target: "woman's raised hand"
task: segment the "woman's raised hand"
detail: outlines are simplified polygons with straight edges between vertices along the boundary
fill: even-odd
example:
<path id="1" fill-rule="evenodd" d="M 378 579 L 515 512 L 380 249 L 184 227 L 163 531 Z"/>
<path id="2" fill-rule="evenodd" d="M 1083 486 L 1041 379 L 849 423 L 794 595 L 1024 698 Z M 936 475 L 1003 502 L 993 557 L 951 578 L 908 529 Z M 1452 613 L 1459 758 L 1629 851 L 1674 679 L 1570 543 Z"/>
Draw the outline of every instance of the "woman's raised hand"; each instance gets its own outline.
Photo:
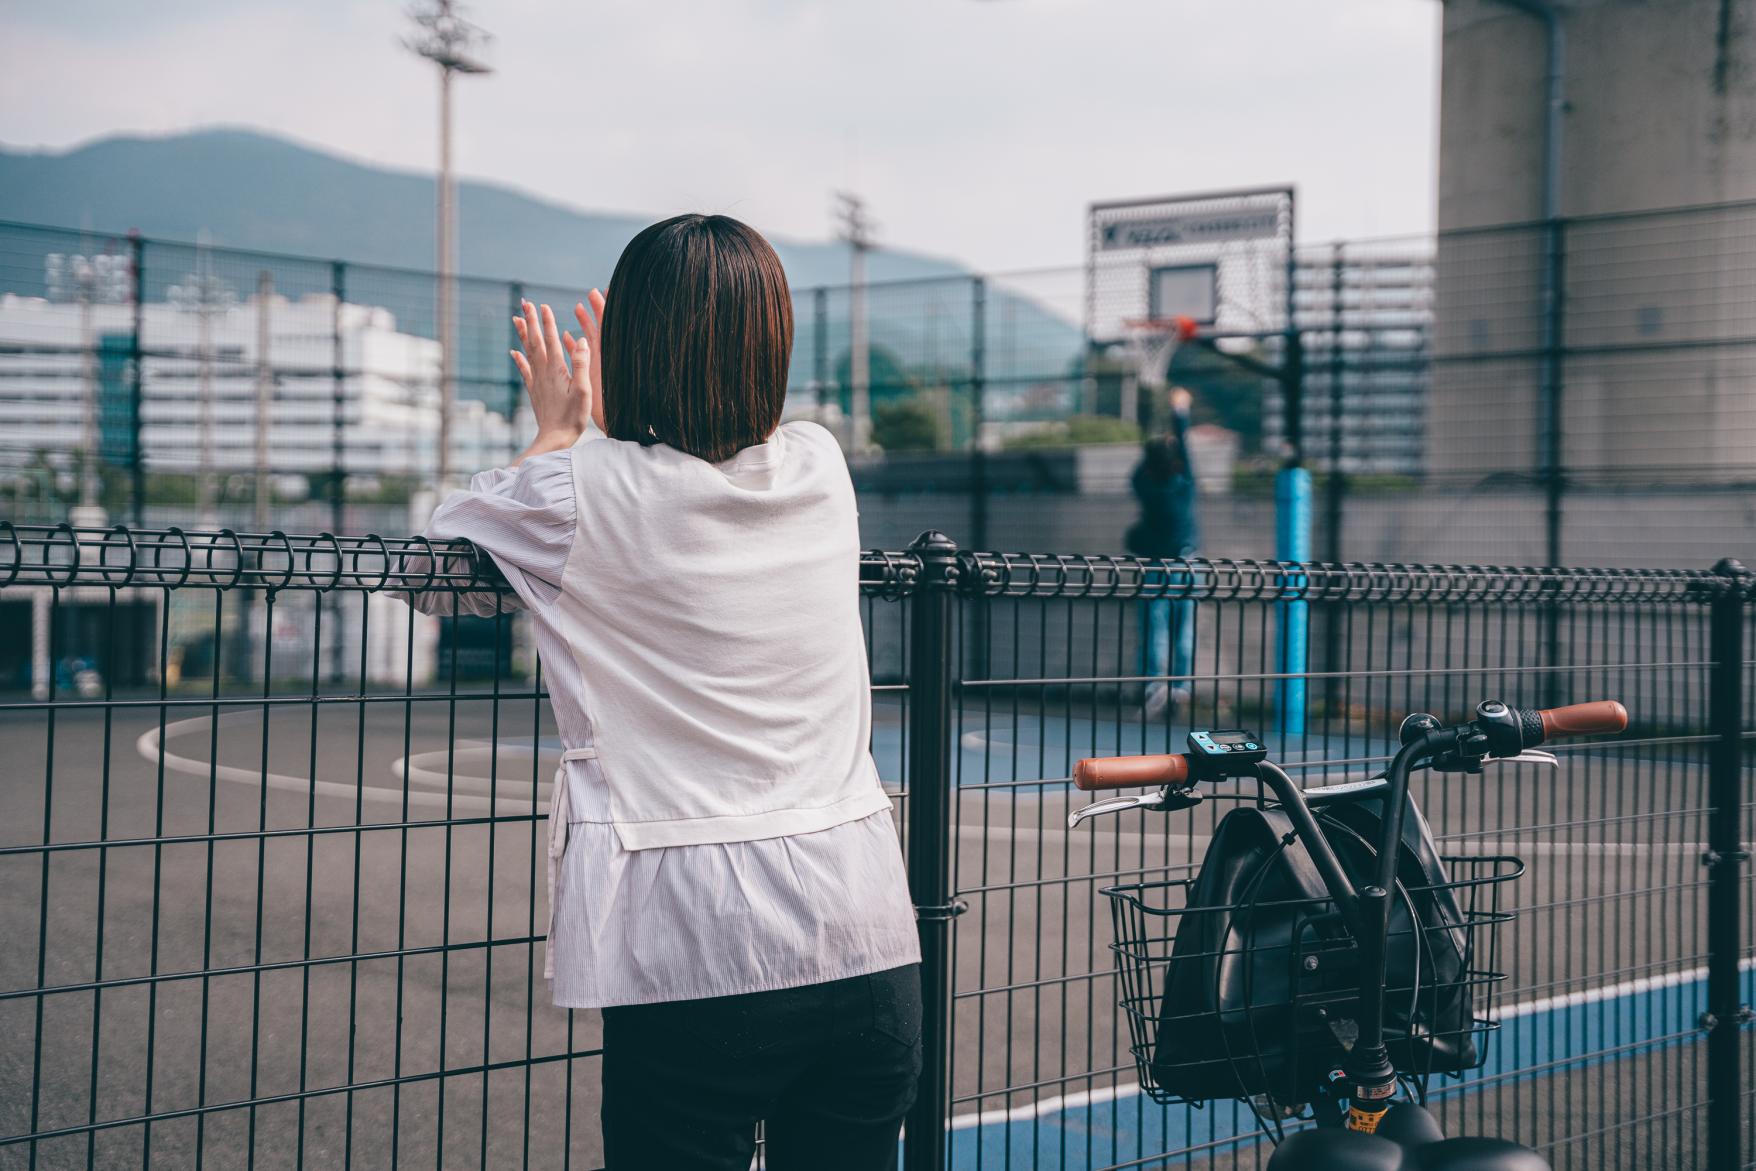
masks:
<path id="1" fill-rule="evenodd" d="M 513 318 L 515 329 L 524 349 L 510 352 L 522 378 L 537 422 L 538 442 L 547 448 L 571 445 L 584 432 L 587 421 L 596 417 L 601 408 L 594 408 L 593 382 L 597 366 L 595 351 L 595 328 L 589 341 L 558 332 L 551 306 L 522 301 L 520 315 Z"/>
<path id="2" fill-rule="evenodd" d="M 588 294 L 589 312 L 586 303 L 576 304 L 574 312 L 581 329 L 581 342 L 589 348 L 589 382 L 591 394 L 591 416 L 600 431 L 607 431 L 604 421 L 604 398 L 602 385 L 600 332 L 606 299 L 599 290 L 594 289 Z"/>

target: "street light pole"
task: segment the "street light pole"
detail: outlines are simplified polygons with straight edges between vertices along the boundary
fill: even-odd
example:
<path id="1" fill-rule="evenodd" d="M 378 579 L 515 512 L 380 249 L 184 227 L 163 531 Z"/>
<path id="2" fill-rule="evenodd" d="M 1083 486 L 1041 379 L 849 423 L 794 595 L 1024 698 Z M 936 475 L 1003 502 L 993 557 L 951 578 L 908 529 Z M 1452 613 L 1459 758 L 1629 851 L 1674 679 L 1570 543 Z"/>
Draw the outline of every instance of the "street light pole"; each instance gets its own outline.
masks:
<path id="1" fill-rule="evenodd" d="M 82 454 L 80 478 L 80 506 L 87 516 L 94 515 L 100 504 L 99 450 L 101 439 L 99 396 L 99 378 L 96 354 L 97 345 L 93 325 L 93 302 L 95 293 L 92 284 L 91 270 L 89 262 L 78 275 L 80 318 L 80 343 L 82 358 Z"/>
<path id="2" fill-rule="evenodd" d="M 472 54 L 472 49 L 488 38 L 485 32 L 462 17 L 460 7 L 451 0 L 432 0 L 409 11 L 417 31 L 403 42 L 411 51 L 434 62 L 439 68 L 439 169 L 437 185 L 437 297 L 437 335 L 441 351 L 437 476 L 438 486 L 443 490 L 452 475 L 451 431 L 456 393 L 455 233 L 455 203 L 451 151 L 451 93 L 453 73 L 486 74 L 491 69 Z"/>

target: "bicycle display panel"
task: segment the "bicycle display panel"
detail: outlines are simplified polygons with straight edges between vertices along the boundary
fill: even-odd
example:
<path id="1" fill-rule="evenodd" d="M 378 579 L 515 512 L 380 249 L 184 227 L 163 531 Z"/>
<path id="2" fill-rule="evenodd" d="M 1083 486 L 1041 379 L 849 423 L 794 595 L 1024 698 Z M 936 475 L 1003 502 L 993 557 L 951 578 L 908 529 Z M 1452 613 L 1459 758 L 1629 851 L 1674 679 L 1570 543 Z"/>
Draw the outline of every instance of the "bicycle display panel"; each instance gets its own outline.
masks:
<path id="1" fill-rule="evenodd" d="M 1187 740 L 1190 756 L 1210 766 L 1220 766 L 1229 769 L 1252 765 L 1267 758 L 1267 746 L 1256 733 L 1243 729 L 1195 731 L 1188 734 Z"/>

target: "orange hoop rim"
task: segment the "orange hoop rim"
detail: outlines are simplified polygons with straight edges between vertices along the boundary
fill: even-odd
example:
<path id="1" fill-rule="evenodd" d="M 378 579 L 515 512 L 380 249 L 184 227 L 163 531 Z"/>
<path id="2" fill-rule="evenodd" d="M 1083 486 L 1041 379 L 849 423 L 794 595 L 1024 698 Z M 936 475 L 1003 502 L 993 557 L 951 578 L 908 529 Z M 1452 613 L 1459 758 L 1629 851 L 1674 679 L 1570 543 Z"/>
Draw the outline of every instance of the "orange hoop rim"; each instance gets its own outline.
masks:
<path id="1" fill-rule="evenodd" d="M 1191 340 L 1200 333 L 1200 323 L 1192 317 L 1185 315 L 1177 315 L 1166 318 L 1149 318 L 1125 319 L 1123 324 L 1129 329 L 1144 332 L 1159 332 L 1173 335 L 1178 342 Z"/>

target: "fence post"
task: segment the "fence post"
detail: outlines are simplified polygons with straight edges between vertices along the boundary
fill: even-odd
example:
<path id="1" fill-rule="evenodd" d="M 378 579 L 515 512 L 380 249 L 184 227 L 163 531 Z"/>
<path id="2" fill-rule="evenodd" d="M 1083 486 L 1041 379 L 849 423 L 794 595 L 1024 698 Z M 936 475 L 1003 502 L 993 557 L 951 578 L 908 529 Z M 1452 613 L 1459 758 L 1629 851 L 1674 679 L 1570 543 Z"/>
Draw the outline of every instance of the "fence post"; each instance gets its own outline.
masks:
<path id="1" fill-rule="evenodd" d="M 144 240 L 138 232 L 131 232 L 129 237 L 132 271 L 131 331 L 128 369 L 130 409 L 130 488 L 132 521 L 135 526 L 143 528 L 146 488 L 143 443 L 143 357 L 142 336 L 144 321 L 145 284 L 144 261 Z"/>
<path id="2" fill-rule="evenodd" d="M 345 429 L 345 357 L 343 335 L 343 305 L 345 297 L 345 263 L 339 260 L 332 262 L 332 291 L 333 299 L 332 336 L 332 418 L 330 491 L 331 531 L 338 534 L 344 532 L 345 486 L 344 433 Z"/>
<path id="3" fill-rule="evenodd" d="M 1545 553 L 1549 567 L 1563 564 L 1564 493 L 1566 488 L 1563 407 L 1565 379 L 1565 317 L 1566 223 L 1553 217 L 1545 225 L 1541 346 L 1543 353 L 1540 416 L 1542 422 L 1543 464 L 1545 491 Z"/>
<path id="4" fill-rule="evenodd" d="M 943 1171 L 947 1154 L 947 1123 L 950 1115 L 951 921 L 962 909 L 953 899 L 951 863 L 953 705 L 956 701 L 954 611 L 957 600 L 956 544 L 939 531 L 923 532 L 909 548 L 922 560 L 911 602 L 908 681 L 907 865 L 912 899 L 916 909 L 922 958 L 923 1024 L 923 1066 L 916 1100 L 907 1117 L 903 1171 Z"/>
<path id="5" fill-rule="evenodd" d="M 1325 485 L 1325 560 L 1338 565 L 1343 561 L 1342 528 L 1346 485 L 1343 472 L 1344 450 L 1343 424 L 1344 402 L 1343 364 L 1344 298 L 1344 244 L 1338 243 L 1333 246 L 1331 280 L 1330 333 L 1328 381 L 1329 397 L 1328 428 L 1328 455 Z"/>
<path id="6" fill-rule="evenodd" d="M 978 275 L 972 279 L 972 317 L 970 359 L 971 417 L 971 483 L 972 505 L 970 542 L 977 551 L 986 551 L 989 547 L 987 532 L 988 512 L 985 453 L 982 443 L 982 434 L 985 418 L 986 374 L 986 349 L 985 324 L 987 299 L 985 278 Z"/>
<path id="7" fill-rule="evenodd" d="M 1343 370 L 1344 292 L 1344 244 L 1334 244 L 1331 261 L 1331 300 L 1329 310 L 1330 339 L 1328 365 L 1329 406 L 1328 419 L 1328 455 L 1325 484 L 1325 546 L 1323 560 L 1335 565 L 1344 561 L 1342 531 L 1344 521 L 1343 424 L 1344 398 Z M 1342 687 L 1341 634 L 1347 603 L 1336 601 L 1321 607 L 1324 633 L 1323 671 L 1323 718 L 1332 722 L 1338 712 Z"/>
<path id="8" fill-rule="evenodd" d="M 971 425 L 970 474 L 971 511 L 969 543 L 976 551 L 987 551 L 993 546 L 988 534 L 990 512 L 989 489 L 983 436 L 986 414 L 987 381 L 986 376 L 987 352 L 986 337 L 987 285 L 986 278 L 978 275 L 972 279 L 972 318 L 970 356 Z M 989 600 L 984 596 L 972 599 L 969 610 L 971 660 L 981 671 L 989 656 Z"/>
<path id="9" fill-rule="evenodd" d="M 1726 579 L 1711 605 L 1710 735 L 1710 802 L 1713 812 L 1708 825 L 1708 849 L 1702 856 L 1708 887 L 1708 1005 L 1699 1022 L 1707 1034 L 1708 1116 L 1708 1167 L 1715 1171 L 1733 1171 L 1744 1166 L 1740 1114 L 1742 1107 L 1740 1035 L 1752 1012 L 1742 1000 L 1740 962 L 1743 941 L 1740 905 L 1740 886 L 1748 853 L 1741 836 L 1743 820 L 1742 766 L 1746 591 L 1750 574 L 1737 560 L 1724 559 L 1713 570 Z"/>

